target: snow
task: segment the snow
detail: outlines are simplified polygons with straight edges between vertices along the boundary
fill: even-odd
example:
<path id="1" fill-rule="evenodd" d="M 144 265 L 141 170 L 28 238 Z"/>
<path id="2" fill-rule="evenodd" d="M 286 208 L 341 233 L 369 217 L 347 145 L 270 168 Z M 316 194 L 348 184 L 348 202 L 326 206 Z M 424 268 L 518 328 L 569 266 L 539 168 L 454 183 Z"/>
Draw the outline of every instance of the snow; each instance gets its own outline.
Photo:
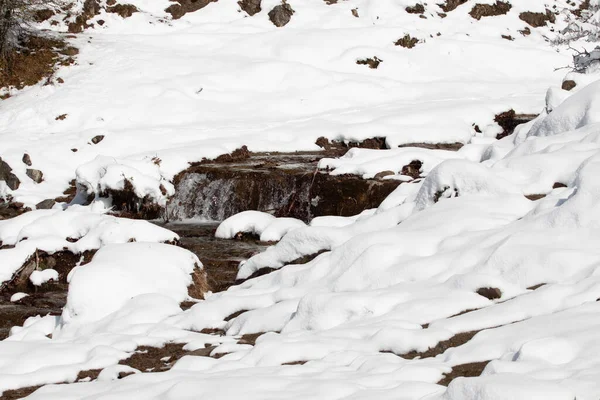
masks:
<path id="1" fill-rule="evenodd" d="M 172 242 L 178 239 L 177 235 L 170 231 L 142 220 L 132 220 L 106 215 L 103 204 L 95 203 L 89 206 L 73 206 L 63 210 L 37 210 L 28 212 L 11 219 L 0 221 L 0 240 L 3 245 L 13 245 L 15 248 L 0 250 L 0 283 L 9 280 L 14 272 L 18 270 L 36 251 L 43 251 L 52 254 L 59 251 L 68 251 L 75 254 L 80 254 L 89 250 L 96 250 L 108 244 L 119 243 L 125 243 L 130 241 L 147 242 Z"/>
<path id="2" fill-rule="evenodd" d="M 0 156 L 11 165 L 22 184 L 13 197 L 29 206 L 61 195 L 79 166 L 83 183 L 94 194 L 101 187 L 121 187 L 124 177 L 132 177 L 137 191 L 163 201 L 157 184 L 169 180 L 192 162 L 226 153 L 247 144 L 252 151 L 316 150 L 315 140 L 321 136 L 342 140 L 360 140 L 375 136 L 385 137 L 391 150 L 404 143 L 468 143 L 474 136 L 493 137 L 499 130 L 492 117 L 511 108 L 523 113 L 540 112 L 545 90 L 564 76 L 564 72 L 554 70 L 572 62 L 571 51 L 563 47 L 556 51 L 545 42 L 568 24 L 558 15 L 556 25 L 534 29 L 527 38 L 519 33 L 526 24 L 519 19 L 519 11 L 545 11 L 544 2 L 537 0 L 514 6 L 507 15 L 475 21 L 469 14 L 474 0 L 448 13 L 445 19 L 438 16 L 441 9 L 434 3 L 426 5 L 426 20 L 404 10 L 415 2 L 354 0 L 328 5 L 322 0 L 295 1 L 292 22 L 283 28 L 275 28 L 266 13 L 279 1 L 264 0 L 263 11 L 250 18 L 232 1 L 218 1 L 175 22 L 165 18 L 169 0 L 138 0 L 131 2 L 142 11 L 127 19 L 103 12 L 92 20 L 106 22 L 71 40 L 80 50 L 76 65 L 58 70 L 54 76 L 65 82 L 30 87 L 4 101 L 0 121 Z M 21 157 L 26 152 L 31 155 L 33 167 L 44 172 L 45 181 L 37 185 L 26 176 Z M 425 41 L 411 50 L 393 44 L 406 32 Z M 376 70 L 355 63 L 357 59 L 376 56 L 384 61 Z M 42 28 L 66 29 L 60 18 L 58 28 L 45 21 Z M 90 139 L 103 134 L 103 141 L 93 145 Z M 501 34 L 511 34 L 515 41 L 503 40 Z M 567 3 L 557 0 L 552 2 L 563 9 Z M 355 19 L 350 10 L 357 8 L 360 17 Z M 477 124 L 483 133 L 477 135 L 472 124 Z M 56 121 L 57 115 L 68 114 L 67 119 Z"/>
<path id="3" fill-rule="evenodd" d="M 600 90 L 598 73 L 570 74 L 578 84 L 571 93 L 558 88 L 564 73 L 553 69 L 571 60 L 568 50 L 551 48 L 543 38 L 566 27 L 561 13 L 555 26 L 534 29 L 528 38 L 516 32 L 526 24 L 517 17 L 521 11 L 545 12 L 547 1 L 516 2 L 506 16 L 471 19 L 472 0 L 441 18 L 439 5 L 428 2 L 424 19 L 404 11 L 415 2 L 402 0 L 350 0 L 329 6 L 321 0 L 289 1 L 296 13 L 286 28 L 273 28 L 265 14 L 279 1 L 263 0 L 263 11 L 252 18 L 238 12 L 235 2 L 219 1 L 178 21 L 162 20 L 167 1 L 134 0 L 143 11 L 127 20 L 102 14 L 107 23 L 73 40 L 83 48 L 77 66 L 59 71 L 66 84 L 31 87 L 5 101 L 0 121 L 0 152 L 24 183 L 11 195 L 27 204 L 59 194 L 76 172 L 79 187 L 97 195 L 131 182 L 137 194 L 163 203 L 173 189 L 166 183 L 190 162 L 228 152 L 245 143 L 254 151 L 314 150 L 317 136 L 350 141 L 385 135 L 389 150 L 352 149 L 345 157 L 321 160 L 320 168 L 370 178 L 387 169 L 397 174 L 412 160 L 422 161 L 421 178 L 404 181 L 378 208 L 350 217 L 323 216 L 307 223 L 250 210 L 222 221 L 215 236 L 232 239 L 241 231 L 278 243 L 240 263 L 237 279 L 246 280 L 222 292 L 210 293 L 185 311 L 180 308 L 200 262 L 191 252 L 163 242 L 175 242 L 178 235 L 150 223 L 112 217 L 101 199 L 90 205 L 32 211 L 1 223 L 0 280 L 5 281 L 35 252 L 98 250 L 91 263 L 77 266 L 70 274 L 67 304 L 60 316 L 33 316 L 0 343 L 0 391 L 44 384 L 30 399 L 132 398 L 291 399 L 426 399 L 430 400 L 597 399 L 600 395 L 600 344 L 596 338 L 600 325 L 600 180 Z M 187 354 L 167 372 L 136 371 L 119 363 L 141 346 L 160 346 L 175 342 L 190 352 L 211 346 L 214 358 Z M 512 108 L 541 115 L 499 141 L 493 115 Z M 480 376 L 455 378 L 446 389 L 437 383 L 457 366 L 488 361 Z M 48 178 L 40 185 L 26 181 L 20 159 L 25 149 Z M 431 356 L 409 357 L 470 331 L 472 339 Z M 464 143 L 458 152 L 396 147 L 409 143 Z M 394 47 L 393 41 L 407 32 L 425 40 L 412 50 Z M 355 64 L 356 59 L 369 56 L 385 60 L 376 71 Z M 97 380 L 72 384 L 81 370 L 102 369 Z M 477 293 L 481 288 L 497 288 L 501 297 L 491 300 Z M 259 334 L 255 344 L 240 342 L 242 335 Z M 98 133 L 106 136 L 99 144 L 87 144 Z M 58 123 L 53 116 L 67 111 L 70 117 Z M 248 280 L 264 267 L 275 271 Z M 204 329 L 223 330 L 223 335 L 205 333 Z M 512 34 L 514 41 L 503 40 L 499 34 Z M 133 375 L 116 380 L 122 371 Z M 549 3 L 566 8 L 562 0 Z"/>
<path id="4" fill-rule="evenodd" d="M 47 269 L 39 271 L 37 270 L 32 272 L 29 279 L 34 286 L 40 286 L 47 282 L 52 281 L 58 281 L 59 274 L 56 270 L 52 269 Z"/>
<path id="5" fill-rule="evenodd" d="M 278 241 L 289 232 L 307 225 L 303 222 L 294 218 L 277 218 L 268 213 L 256 211 L 245 211 L 228 218 L 219 225 L 214 236 L 223 239 L 234 239 L 238 233 L 250 233 L 259 236 L 260 240 L 265 242 Z"/>
<path id="6" fill-rule="evenodd" d="M 74 323 L 83 324 L 98 320 L 121 309 L 130 299 L 146 294 L 159 294 L 170 298 L 177 302 L 181 302 L 188 298 L 187 288 L 192 284 L 192 274 L 195 268 L 201 269 L 202 265 L 194 254 L 184 249 L 170 245 L 154 243 L 126 243 L 108 245 L 99 250 L 89 264 L 77 267 L 70 280 L 67 302 L 62 315 L 62 320 L 64 324 Z"/>
<path id="7" fill-rule="evenodd" d="M 28 296 L 28 294 L 21 292 L 17 292 L 12 295 L 10 299 L 11 302 L 17 302 L 22 299 Z"/>

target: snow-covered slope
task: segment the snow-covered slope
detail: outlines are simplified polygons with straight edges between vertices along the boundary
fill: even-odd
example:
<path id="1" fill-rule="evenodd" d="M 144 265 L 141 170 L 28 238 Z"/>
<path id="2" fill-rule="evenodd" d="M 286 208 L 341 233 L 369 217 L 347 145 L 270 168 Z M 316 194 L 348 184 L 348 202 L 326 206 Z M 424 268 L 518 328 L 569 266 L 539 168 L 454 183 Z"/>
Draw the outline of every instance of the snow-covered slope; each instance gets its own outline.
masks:
<path id="1" fill-rule="evenodd" d="M 167 180 L 192 162 L 226 153 L 245 144 L 252 150 L 316 150 L 315 140 L 321 136 L 336 139 L 362 139 L 375 136 L 386 137 L 389 148 L 409 142 L 468 142 L 473 135 L 492 137 L 500 131 L 493 121 L 494 115 L 512 108 L 521 113 L 538 113 L 547 87 L 558 83 L 565 73 L 554 69 L 570 64 L 572 52 L 549 47 L 544 38 L 565 27 L 564 16 L 558 14 L 556 24 L 534 29 L 518 17 L 522 11 L 541 12 L 571 8 L 564 0 L 515 2 L 508 14 L 477 20 L 468 15 L 476 2 L 472 0 L 441 17 L 442 9 L 432 1 L 422 16 L 404 10 L 415 2 L 407 0 L 362 0 L 342 1 L 329 5 L 322 0 L 289 1 L 295 12 L 289 24 L 279 29 L 270 22 L 267 14 L 278 2 L 274 0 L 263 0 L 262 12 L 250 17 L 232 0 L 221 0 L 173 22 L 163 10 L 171 3 L 166 0 L 132 0 L 141 11 L 126 19 L 104 12 L 89 21 L 96 26 L 70 40 L 81 50 L 75 66 L 60 69 L 53 78 L 54 85 L 39 85 L 25 90 L 2 102 L 0 117 L 0 157 L 9 163 L 23 183 L 13 197 L 27 205 L 59 196 L 75 176 L 75 169 L 100 155 L 148 162 L 160 159 L 160 172 Z M 44 171 L 44 182 L 38 185 L 26 176 L 26 166 L 20 161 L 24 153 L 30 154 L 34 168 Z M 421 41 L 412 49 L 394 45 L 396 41 L 408 34 Z M 377 69 L 357 64 L 356 60 L 376 57 L 383 60 Z M 91 140 L 100 134 L 105 138 L 96 145 Z M 519 32 L 529 26 L 531 34 L 526 36 Z M 472 124 L 478 125 L 484 133 L 476 134 Z M 47 21 L 41 27 L 56 29 Z"/>
<path id="2" fill-rule="evenodd" d="M 241 263 L 238 278 L 245 279 L 269 268 L 272 271 L 218 293 L 209 293 L 185 312 L 180 304 L 198 260 L 183 249 L 156 243 L 123 243 L 133 234 L 138 241 L 155 242 L 175 237 L 165 230 L 126 222 L 76 205 L 64 210 L 34 211 L 0 224 L 0 240 L 16 248 L 0 250 L 1 255 L 39 246 L 70 247 L 73 252 L 88 241 L 101 249 L 90 264 L 75 268 L 63 316 L 32 317 L 0 343 L 0 391 L 46 384 L 28 398 L 51 399 L 359 399 L 497 400 L 600 398 L 600 73 L 568 73 L 578 85 L 571 91 L 559 89 L 566 71 L 554 71 L 571 61 L 570 51 L 552 48 L 543 38 L 565 27 L 561 14 L 554 25 L 532 29 L 528 37 L 517 32 L 526 26 L 518 15 L 523 11 L 543 12 L 568 5 L 561 1 L 516 2 L 506 16 L 482 17 L 479 21 L 468 15 L 476 1 L 467 1 L 442 18 L 433 2 L 425 7 L 424 17 L 406 12 L 414 4 L 402 0 L 348 0 L 329 5 L 320 0 L 288 1 L 296 11 L 285 28 L 274 28 L 266 14 L 277 1 L 263 0 L 263 12 L 248 18 L 234 2 L 221 0 L 179 20 L 163 20 L 166 1 L 135 0 L 143 11 L 126 20 L 101 14 L 107 23 L 74 39 L 82 48 L 79 65 L 58 72 L 65 84 L 28 88 L 2 103 L 0 152 L 24 183 L 11 194 L 27 204 L 58 195 L 76 172 L 92 189 L 115 183 L 102 180 L 110 166 L 116 169 L 117 182 L 131 169 L 152 189 L 197 159 L 219 155 L 246 143 L 253 151 L 315 149 L 315 138 L 364 139 L 384 135 L 390 150 L 355 149 L 340 159 L 323 159 L 321 166 L 368 177 L 415 159 L 422 161 L 421 177 L 400 185 L 378 208 L 354 217 L 320 217 L 307 225 L 250 211 L 223 222 L 218 237 L 234 237 L 240 230 L 281 240 L 269 249 Z M 541 115 L 496 141 L 500 128 L 492 121 L 495 114 L 509 109 Z M 396 147 L 407 142 L 466 143 L 459 152 Z M 27 180 L 21 160 L 23 151 L 44 171 L 46 182 L 37 185 Z M 148 370 L 126 359 L 139 349 L 169 371 Z M 393 44 L 406 33 L 426 40 L 410 50 Z M 181 345 L 173 353 L 157 355 L 142 346 Z M 356 64 L 356 59 L 377 56 L 382 62 L 376 70 Z M 79 373 L 102 370 L 92 382 Z M 105 138 L 97 144 L 88 144 L 98 134 Z"/>

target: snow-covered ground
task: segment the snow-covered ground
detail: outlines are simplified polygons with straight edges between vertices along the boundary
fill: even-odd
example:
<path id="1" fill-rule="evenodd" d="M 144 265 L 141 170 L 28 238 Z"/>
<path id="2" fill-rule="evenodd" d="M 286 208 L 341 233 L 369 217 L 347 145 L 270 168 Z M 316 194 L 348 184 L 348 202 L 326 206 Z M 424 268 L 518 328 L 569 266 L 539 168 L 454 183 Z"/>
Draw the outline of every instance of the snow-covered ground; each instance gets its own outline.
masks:
<path id="1" fill-rule="evenodd" d="M 474 123 L 484 132 L 477 136 L 494 137 L 500 129 L 493 121 L 494 115 L 512 108 L 521 113 L 538 113 L 543 106 L 543 95 L 549 85 L 559 85 L 565 71 L 554 71 L 571 63 L 571 51 L 549 47 L 544 38 L 565 27 L 560 15 L 555 25 L 533 29 L 528 37 L 518 32 L 529 25 L 518 18 L 521 11 L 545 12 L 544 1 L 515 2 L 507 15 L 474 20 L 468 13 L 476 2 L 472 0 L 440 18 L 441 9 L 433 3 L 426 6 L 426 20 L 404 10 L 414 2 L 407 0 L 351 0 L 328 5 L 322 0 L 290 1 L 295 11 L 290 24 L 278 29 L 269 20 L 267 14 L 279 1 L 263 0 L 261 13 L 248 17 L 233 0 L 220 0 L 175 22 L 163 11 L 170 3 L 166 0 L 132 0 L 141 11 L 126 19 L 104 12 L 91 20 L 105 22 L 71 40 L 80 50 L 76 66 L 60 69 L 54 76 L 55 84 L 28 88 L 2 103 L 0 118 L 0 157 L 10 164 L 22 183 L 14 198 L 28 205 L 61 195 L 80 165 L 93 161 L 99 155 L 111 157 L 118 166 L 121 159 L 146 162 L 139 172 L 131 172 L 134 163 L 125 161 L 127 174 L 147 176 L 155 160 L 161 159 L 158 178 L 170 179 L 190 162 L 215 157 L 246 144 L 252 150 L 314 150 L 317 137 L 323 136 L 334 139 L 363 139 L 375 136 L 386 137 L 389 147 L 412 142 L 468 142 L 475 134 Z M 30 154 L 34 167 L 44 172 L 44 182 L 38 185 L 26 176 L 26 166 L 20 161 L 24 153 Z M 410 50 L 393 44 L 407 33 L 423 41 Z M 374 57 L 384 60 L 377 69 L 355 64 L 357 60 Z M 565 1 L 551 1 L 560 10 L 568 6 Z M 105 138 L 96 145 L 91 140 L 99 134 Z M 359 18 L 354 17 L 351 10 L 357 8 Z M 48 20 L 41 27 L 53 28 Z M 515 41 L 504 39 L 501 35 L 511 36 Z"/>
<path id="2" fill-rule="evenodd" d="M 61 194 L 70 179 L 88 183 L 91 191 L 115 188 L 129 175 L 159 201 L 173 189 L 167 182 L 189 162 L 219 155 L 245 144 L 252 150 L 315 150 L 315 138 L 356 139 L 385 135 L 390 150 L 353 149 L 343 158 L 320 161 L 335 174 L 353 173 L 369 178 L 382 171 L 396 172 L 413 159 L 422 161 L 421 178 L 400 185 L 378 208 L 354 217 L 320 217 L 309 224 L 250 211 L 227 219 L 216 232 L 227 239 L 247 230 L 279 243 L 240 264 L 238 278 L 245 279 L 266 267 L 277 270 L 213 294 L 184 311 L 180 307 L 199 261 L 193 254 L 169 244 L 177 235 L 142 221 L 131 221 L 106 215 L 103 203 L 35 211 L 0 223 L 0 241 L 15 248 L 0 249 L 0 278 L 6 280 L 37 249 L 46 251 L 99 249 L 91 263 L 74 268 L 62 316 L 31 317 L 0 344 L 0 391 L 44 384 L 30 399 L 405 399 L 460 400 L 532 399 L 597 400 L 600 396 L 600 268 L 600 73 L 568 74 L 578 85 L 571 91 L 559 89 L 572 52 L 551 47 L 543 38 L 565 27 L 560 14 L 555 25 L 535 29 L 526 37 L 517 32 L 525 27 L 520 11 L 545 11 L 544 1 L 515 2 L 507 15 L 474 20 L 468 13 L 476 2 L 471 0 L 441 18 L 437 4 L 426 5 L 426 19 L 404 11 L 412 2 L 397 0 L 348 0 L 329 5 L 320 0 L 288 1 L 296 11 L 287 27 L 275 28 L 266 14 L 278 2 L 263 0 L 263 12 L 248 18 L 233 1 L 220 0 L 177 21 L 162 20 L 168 1 L 133 0 L 143 11 L 126 20 L 102 14 L 107 23 L 72 40 L 82 49 L 77 65 L 57 72 L 65 84 L 28 88 L 0 104 L 0 154 L 24 183 L 12 196 L 28 205 Z M 141 346 L 159 346 L 179 342 L 188 353 L 165 372 L 140 371 L 119 363 Z M 541 115 L 499 141 L 493 115 L 511 109 Z M 447 388 L 439 383 L 445 375 L 488 360 L 481 376 L 455 378 Z M 396 147 L 410 142 L 466 143 L 459 152 Z M 45 175 L 43 184 L 29 182 L 21 158 L 26 151 Z M 394 46 L 394 41 L 408 33 L 425 40 L 412 49 Z M 95 381 L 74 383 L 80 371 L 103 370 Z M 357 59 L 376 56 L 383 61 L 376 70 L 355 63 Z M 311 254 L 317 256 L 303 265 L 286 265 Z M 262 333 L 254 343 L 239 337 Z M 567 6 L 564 1 L 550 1 L 549 8 Z M 38 282 L 51 277 L 51 272 L 31 278 Z M 106 136 L 97 144 L 89 144 L 96 135 Z M 135 373 L 119 380 L 119 373 Z"/>

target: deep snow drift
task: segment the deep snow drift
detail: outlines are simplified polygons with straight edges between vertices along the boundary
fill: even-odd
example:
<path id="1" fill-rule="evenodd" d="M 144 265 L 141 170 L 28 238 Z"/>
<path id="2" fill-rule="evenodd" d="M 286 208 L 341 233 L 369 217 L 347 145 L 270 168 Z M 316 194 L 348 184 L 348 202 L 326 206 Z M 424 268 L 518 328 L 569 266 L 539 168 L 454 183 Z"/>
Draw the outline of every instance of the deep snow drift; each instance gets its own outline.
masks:
<path id="1" fill-rule="evenodd" d="M 267 268 L 275 270 L 218 293 L 210 293 L 187 310 L 181 308 L 199 259 L 181 248 L 156 242 L 172 242 L 177 235 L 145 222 L 107 216 L 105 203 L 33 211 L 0 223 L 0 241 L 15 248 L 0 249 L 0 277 L 5 280 L 37 249 L 47 251 L 100 249 L 91 262 L 72 270 L 67 304 L 61 316 L 31 317 L 0 344 L 0 391 L 44 384 L 30 399 L 336 399 L 565 399 L 600 398 L 600 302 L 600 179 L 600 73 L 568 73 L 577 85 L 570 92 L 559 88 L 565 72 L 553 70 L 570 62 L 569 52 L 557 52 L 542 39 L 565 26 L 562 18 L 523 37 L 520 11 L 546 12 L 542 1 L 516 2 L 507 15 L 476 20 L 468 14 L 475 2 L 470 0 L 442 18 L 437 4 L 427 4 L 425 18 L 405 12 L 410 1 L 351 0 L 328 5 L 320 0 L 289 1 L 296 11 L 286 28 L 274 28 L 265 15 L 277 2 L 263 0 L 263 11 L 251 18 L 237 12 L 237 4 L 220 0 L 178 21 L 160 21 L 167 2 L 140 0 L 133 2 L 144 11 L 125 21 L 106 15 L 106 24 L 75 39 L 83 49 L 78 66 L 60 71 L 65 86 L 30 87 L 2 104 L 0 152 L 24 183 L 12 196 L 28 204 L 60 194 L 74 174 L 94 192 L 117 187 L 131 176 L 142 192 L 163 201 L 172 188 L 167 181 L 190 161 L 215 156 L 245 144 L 256 150 L 314 149 L 316 137 L 345 138 L 387 137 L 388 150 L 353 149 L 340 159 L 323 159 L 320 166 L 334 174 L 356 174 L 367 178 L 388 170 L 404 181 L 378 208 L 353 217 L 320 217 L 307 224 L 250 210 L 222 222 L 216 236 L 231 239 L 242 230 L 279 243 L 240 264 L 238 278 L 245 279 Z M 163 372 L 133 368 L 126 361 L 140 346 L 156 346 L 178 343 L 186 353 Z M 510 108 L 541 115 L 498 141 L 494 115 Z M 20 158 L 26 150 L 48 179 L 40 185 L 27 181 Z M 465 143 L 459 152 L 396 147 L 399 143 Z M 393 46 L 406 32 L 426 40 L 412 50 Z M 418 178 L 402 176 L 401 168 L 412 160 L 422 161 Z M 355 63 L 357 58 L 376 56 L 384 61 L 375 71 Z M 94 381 L 78 378 L 80 371 L 102 370 Z M 87 144 L 98 133 L 106 136 L 99 144 Z M 67 112 L 68 119 L 55 123 L 53 115 Z"/>

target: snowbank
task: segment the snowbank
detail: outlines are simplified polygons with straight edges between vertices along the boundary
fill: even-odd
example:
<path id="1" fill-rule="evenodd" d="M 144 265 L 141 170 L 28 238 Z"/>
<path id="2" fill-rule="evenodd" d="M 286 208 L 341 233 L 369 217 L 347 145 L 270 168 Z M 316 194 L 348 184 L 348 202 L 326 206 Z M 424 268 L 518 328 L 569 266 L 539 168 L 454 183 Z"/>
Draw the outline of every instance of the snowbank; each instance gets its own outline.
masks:
<path id="1" fill-rule="evenodd" d="M 234 239 L 238 233 L 250 233 L 259 236 L 260 240 L 265 242 L 274 241 L 278 241 L 289 232 L 295 229 L 306 226 L 304 222 L 294 218 L 277 218 L 267 213 L 256 211 L 244 211 L 228 218 L 219 225 L 216 231 L 215 236 L 222 239 Z"/>
<path id="2" fill-rule="evenodd" d="M 194 254 L 184 249 L 170 245 L 154 243 L 126 243 L 105 246 L 96 253 L 92 261 L 88 264 L 75 268 L 70 279 L 67 303 L 62 315 L 62 323 L 67 324 L 72 323 L 83 324 L 98 320 L 121 309 L 129 300 L 143 294 L 157 294 L 166 296 L 177 302 L 181 302 L 188 298 L 188 288 L 192 283 L 192 274 L 196 268 L 202 268 L 202 264 Z"/>

